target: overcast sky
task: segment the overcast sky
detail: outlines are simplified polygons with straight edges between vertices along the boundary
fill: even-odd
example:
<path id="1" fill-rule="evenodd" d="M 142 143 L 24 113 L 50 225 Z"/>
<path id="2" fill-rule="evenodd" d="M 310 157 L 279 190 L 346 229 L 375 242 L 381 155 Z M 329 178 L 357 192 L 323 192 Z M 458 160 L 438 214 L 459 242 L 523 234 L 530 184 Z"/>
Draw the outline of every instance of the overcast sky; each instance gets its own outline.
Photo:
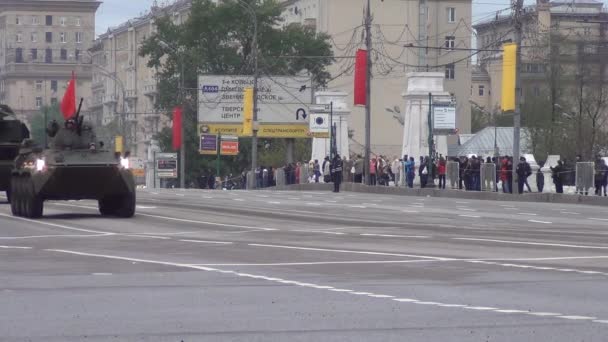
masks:
<path id="1" fill-rule="evenodd" d="M 103 2 L 97 13 L 96 28 L 97 35 L 104 32 L 111 26 L 115 26 L 126 21 L 131 18 L 137 17 L 141 13 L 147 11 L 151 6 L 154 0 L 102 0 Z M 473 23 L 477 20 L 492 17 L 494 12 L 509 7 L 510 0 L 474 0 L 473 11 L 474 16 Z M 530 4 L 535 3 L 535 0 L 524 0 L 526 4 Z M 160 4 L 167 0 L 158 0 Z"/>

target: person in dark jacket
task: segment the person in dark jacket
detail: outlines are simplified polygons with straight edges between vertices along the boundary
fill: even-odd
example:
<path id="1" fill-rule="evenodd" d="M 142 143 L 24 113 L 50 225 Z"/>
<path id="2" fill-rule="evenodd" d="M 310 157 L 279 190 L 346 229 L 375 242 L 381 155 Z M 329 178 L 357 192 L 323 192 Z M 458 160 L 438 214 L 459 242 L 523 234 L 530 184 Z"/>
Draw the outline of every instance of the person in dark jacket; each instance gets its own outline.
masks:
<path id="1" fill-rule="evenodd" d="M 518 193 L 521 194 L 524 192 L 524 186 L 527 182 L 527 178 L 531 175 L 531 168 L 523 155 L 520 159 L 516 169 L 516 172 L 518 176 Z M 528 184 L 528 188 L 530 191 L 530 188 Z"/>
<path id="2" fill-rule="evenodd" d="M 429 175 L 428 161 L 428 157 L 424 157 L 424 160 L 421 156 L 421 164 L 419 167 L 419 174 L 421 186 L 421 188 L 425 188 L 427 184 Z"/>
<path id="3" fill-rule="evenodd" d="M 551 167 L 553 181 L 556 187 L 556 192 L 559 193 L 563 193 L 563 185 L 564 173 L 565 169 L 564 168 L 561 159 L 560 161 L 559 159 L 558 164 L 555 168 Z"/>
<path id="4" fill-rule="evenodd" d="M 539 193 L 542 193 L 544 188 L 544 175 L 542 171 L 541 170 L 544 164 L 544 162 L 542 161 L 540 162 L 539 163 L 539 168 L 536 174 L 536 180 L 537 188 Z"/>
<path id="5" fill-rule="evenodd" d="M 343 163 L 339 155 L 337 154 L 336 154 L 333 160 L 331 165 L 331 169 L 332 177 L 334 185 L 334 190 L 332 191 L 338 193 L 340 189 L 340 185 L 342 181 L 343 169 Z"/>
<path id="6" fill-rule="evenodd" d="M 595 164 L 595 173 L 594 177 L 595 189 L 595 194 L 599 196 L 603 195 L 602 194 L 602 190 L 605 177 L 606 173 L 608 172 L 607 167 L 604 160 L 600 158 L 598 158 Z"/>

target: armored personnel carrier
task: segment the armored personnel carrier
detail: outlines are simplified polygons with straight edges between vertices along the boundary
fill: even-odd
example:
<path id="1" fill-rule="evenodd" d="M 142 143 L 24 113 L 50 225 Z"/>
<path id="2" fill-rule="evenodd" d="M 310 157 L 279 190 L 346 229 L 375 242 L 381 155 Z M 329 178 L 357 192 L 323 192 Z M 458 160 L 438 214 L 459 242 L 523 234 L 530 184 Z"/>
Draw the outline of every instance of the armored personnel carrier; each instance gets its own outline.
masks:
<path id="1" fill-rule="evenodd" d="M 50 140 L 50 148 L 44 149 L 35 146 L 28 140 L 23 143 L 15 162 L 15 168 L 12 173 L 11 186 L 12 197 L 11 208 L 13 215 L 39 219 L 43 214 L 43 204 L 45 200 L 76 200 L 89 199 L 98 200 L 100 214 L 127 218 L 134 215 L 136 197 L 134 179 L 129 167 L 128 154 L 123 155 L 104 148 L 103 142 L 97 142 L 92 126 L 83 122 L 83 118 L 77 114 L 73 119 L 66 120 L 62 126 L 53 120 L 46 129 Z"/>
<path id="2" fill-rule="evenodd" d="M 15 115 L 11 108 L 5 105 L 0 105 L 0 192 L 5 191 L 9 202 L 11 198 L 11 191 L 10 187 L 11 177 L 11 173 L 14 167 L 14 161 L 18 153 L 21 144 L 24 139 L 30 139 L 29 131 L 23 123 L 15 118 Z"/>

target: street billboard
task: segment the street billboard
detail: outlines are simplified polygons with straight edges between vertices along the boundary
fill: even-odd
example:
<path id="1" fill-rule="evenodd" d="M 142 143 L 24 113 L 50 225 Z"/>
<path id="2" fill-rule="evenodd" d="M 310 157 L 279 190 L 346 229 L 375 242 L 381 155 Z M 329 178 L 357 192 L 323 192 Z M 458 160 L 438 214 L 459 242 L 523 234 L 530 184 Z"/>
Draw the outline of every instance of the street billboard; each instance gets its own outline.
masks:
<path id="1" fill-rule="evenodd" d="M 304 138 L 311 136 L 308 130 L 309 122 L 309 107 L 312 99 L 311 88 L 311 81 L 309 77 L 285 76 L 259 77 L 257 90 L 258 108 L 257 125 L 259 137 Z M 200 134 L 225 134 L 237 136 L 243 136 L 243 102 L 245 89 L 253 86 L 253 76 L 203 75 L 198 78 L 198 118 Z"/>
<path id="2" fill-rule="evenodd" d="M 209 134 L 201 134 L 200 137 L 200 141 L 199 150 L 200 154 L 205 155 L 213 155 L 217 154 L 217 135 Z"/>
<path id="3" fill-rule="evenodd" d="M 155 158 L 156 178 L 178 178 L 178 164 L 177 153 L 156 153 Z"/>

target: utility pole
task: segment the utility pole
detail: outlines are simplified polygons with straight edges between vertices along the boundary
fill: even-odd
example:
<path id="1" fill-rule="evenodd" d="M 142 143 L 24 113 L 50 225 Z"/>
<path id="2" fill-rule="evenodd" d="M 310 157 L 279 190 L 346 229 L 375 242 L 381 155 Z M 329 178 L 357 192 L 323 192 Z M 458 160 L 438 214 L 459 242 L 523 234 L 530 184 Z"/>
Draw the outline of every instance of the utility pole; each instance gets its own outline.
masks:
<path id="1" fill-rule="evenodd" d="M 371 8 L 371 1 L 367 0 L 367 6 L 365 22 L 366 40 L 366 51 L 367 49 L 366 58 L 366 93 L 365 116 L 365 147 L 364 166 L 365 184 L 370 185 L 371 183 L 370 173 L 371 141 L 371 88 L 372 66 L 372 61 L 371 56 L 372 48 L 371 25 L 372 21 Z"/>
<path id="2" fill-rule="evenodd" d="M 513 164 L 512 168 L 513 178 L 513 182 L 512 186 L 518 185 L 519 180 L 517 174 L 516 169 L 519 162 L 520 154 L 520 139 L 521 117 L 521 59 L 522 34 L 523 26 L 522 22 L 523 6 L 523 0 L 512 0 L 514 28 L 515 30 L 516 58 L 515 94 L 515 108 L 513 117 L 514 119 L 514 130 L 513 153 Z M 518 191 L 513 191 L 513 193 L 518 193 Z"/>

